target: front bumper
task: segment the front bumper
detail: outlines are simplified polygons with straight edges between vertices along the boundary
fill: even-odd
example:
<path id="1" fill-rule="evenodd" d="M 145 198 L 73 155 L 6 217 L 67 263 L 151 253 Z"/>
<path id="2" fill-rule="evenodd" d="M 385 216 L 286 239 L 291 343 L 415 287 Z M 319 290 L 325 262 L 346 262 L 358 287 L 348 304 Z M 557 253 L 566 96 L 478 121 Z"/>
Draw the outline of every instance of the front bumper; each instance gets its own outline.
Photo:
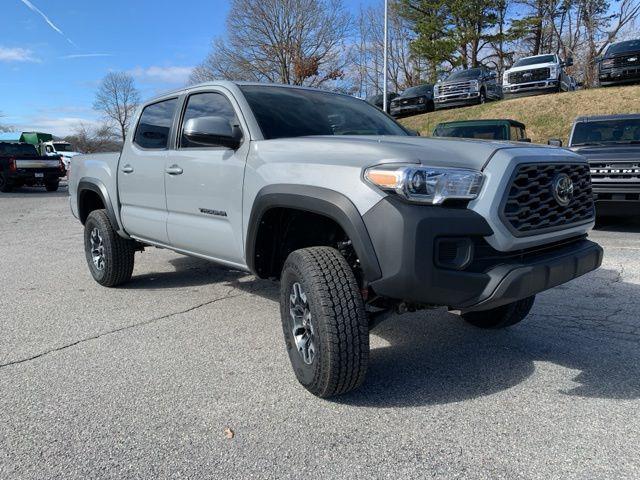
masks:
<path id="1" fill-rule="evenodd" d="M 425 103 L 420 104 L 397 106 L 390 106 L 390 114 L 395 117 L 397 117 L 414 114 L 425 113 L 428 111 L 428 105 Z"/>
<path id="2" fill-rule="evenodd" d="M 637 67 L 622 67 L 603 70 L 600 70 L 599 75 L 599 83 L 603 86 L 640 81 L 640 65 Z"/>
<path id="3" fill-rule="evenodd" d="M 18 169 L 18 171 L 7 176 L 8 182 L 12 184 L 23 184 L 32 182 L 37 185 L 43 185 L 43 184 L 57 181 L 66 175 L 66 171 L 61 171 L 57 169 L 36 170 L 28 169 Z"/>
<path id="4" fill-rule="evenodd" d="M 388 196 L 363 216 L 381 267 L 382 277 L 369 284 L 377 295 L 411 303 L 444 306 L 466 311 L 490 309 L 525 298 L 575 278 L 597 268 L 602 260 L 602 249 L 595 243 L 579 238 L 566 240 L 562 243 L 512 252 L 499 252 L 488 245 L 483 238 L 494 234 L 482 216 L 468 209 L 412 205 Z M 466 239 L 471 244 L 469 261 L 460 269 L 439 267 L 441 257 L 440 241 L 452 239 Z"/>
<path id="5" fill-rule="evenodd" d="M 599 182 L 593 182 L 592 187 L 594 195 L 596 214 L 600 216 L 633 216 L 640 215 L 640 184 L 636 183 L 632 184 L 625 184 L 617 183 L 613 185 Z"/>
<path id="6" fill-rule="evenodd" d="M 439 96 L 435 97 L 434 102 L 436 109 L 453 107 L 458 106 L 462 106 L 474 104 L 478 103 L 480 95 L 480 92 L 466 92 L 464 93 L 459 93 Z"/>
<path id="7" fill-rule="evenodd" d="M 558 80 L 552 79 L 527 83 L 517 84 L 509 84 L 503 86 L 503 96 L 506 98 L 514 98 L 520 96 L 525 96 L 550 93 L 557 91 L 558 87 Z"/>

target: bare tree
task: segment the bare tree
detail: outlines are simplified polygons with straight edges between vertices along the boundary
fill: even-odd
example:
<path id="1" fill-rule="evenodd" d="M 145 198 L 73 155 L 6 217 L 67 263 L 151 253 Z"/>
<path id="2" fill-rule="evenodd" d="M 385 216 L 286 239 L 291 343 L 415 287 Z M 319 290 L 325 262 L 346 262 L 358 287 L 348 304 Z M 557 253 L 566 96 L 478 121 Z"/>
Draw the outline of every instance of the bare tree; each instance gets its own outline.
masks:
<path id="1" fill-rule="evenodd" d="M 135 85 L 133 77 L 129 74 L 125 72 L 111 72 L 104 77 L 98 89 L 94 103 L 93 108 L 103 113 L 106 119 L 114 122 L 119 126 L 122 139 L 124 140 L 130 122 L 140 101 L 140 95 Z"/>
<path id="2" fill-rule="evenodd" d="M 225 39 L 219 38 L 214 41 L 212 51 L 200 66 L 195 68 L 190 79 L 192 83 L 217 79 L 265 81 L 287 84 L 318 86 L 344 78 L 344 68 L 350 62 L 346 42 L 351 24 L 351 18 L 340 0 L 233 0 L 226 24 L 227 34 Z"/>
<path id="3" fill-rule="evenodd" d="M 75 129 L 73 134 L 63 138 L 72 144 L 76 150 L 85 153 L 93 153 L 115 151 L 121 149 L 121 143 L 117 129 L 112 125 L 105 123 L 94 128 L 90 127 L 81 122 Z"/>

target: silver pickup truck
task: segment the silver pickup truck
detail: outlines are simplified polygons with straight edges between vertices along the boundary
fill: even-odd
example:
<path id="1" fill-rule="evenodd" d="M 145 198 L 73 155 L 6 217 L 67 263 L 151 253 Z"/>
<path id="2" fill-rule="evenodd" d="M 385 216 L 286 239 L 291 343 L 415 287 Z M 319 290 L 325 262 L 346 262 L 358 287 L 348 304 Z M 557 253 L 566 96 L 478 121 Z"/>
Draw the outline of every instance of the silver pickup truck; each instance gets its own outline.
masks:
<path id="1" fill-rule="evenodd" d="M 444 306 L 459 312 L 464 320 L 480 328 L 500 328 L 515 324 L 529 313 L 536 294 L 596 269 L 602 261 L 602 248 L 585 238 L 595 219 L 588 165 L 582 157 L 561 149 L 514 143 L 416 137 L 375 107 L 349 96 L 306 88 L 246 83 L 214 82 L 169 93 L 143 104 L 120 153 L 76 156 L 69 186 L 71 210 L 85 228 L 85 257 L 94 280 L 110 288 L 131 280 L 135 252 L 153 245 L 280 281 L 280 307 L 286 347 L 297 378 L 312 394 L 326 397 L 350 391 L 362 383 L 367 369 L 370 325 L 389 313 Z"/>

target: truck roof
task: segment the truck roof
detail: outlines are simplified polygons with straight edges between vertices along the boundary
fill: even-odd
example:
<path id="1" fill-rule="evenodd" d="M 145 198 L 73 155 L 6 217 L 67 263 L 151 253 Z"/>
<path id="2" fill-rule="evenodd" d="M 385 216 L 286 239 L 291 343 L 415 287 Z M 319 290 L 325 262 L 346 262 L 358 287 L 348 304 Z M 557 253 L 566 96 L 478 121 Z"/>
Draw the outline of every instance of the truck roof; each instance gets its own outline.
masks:
<path id="1" fill-rule="evenodd" d="M 204 82 L 165 92 L 159 95 L 150 98 L 141 103 L 145 105 L 165 98 L 168 96 L 176 95 L 200 88 L 209 86 L 218 87 L 227 87 L 249 86 L 272 87 L 284 87 L 288 88 L 318 91 L 318 90 L 339 95 L 347 95 L 342 93 L 312 87 L 273 83 L 261 82 L 242 81 L 216 80 L 217 81 Z"/>
<path id="2" fill-rule="evenodd" d="M 479 119 L 477 120 L 465 120 L 455 121 L 441 122 L 437 125 L 487 125 L 499 123 L 507 123 L 513 126 L 521 128 L 527 128 L 523 123 L 510 119 Z"/>
<path id="3" fill-rule="evenodd" d="M 635 114 L 624 114 L 606 115 L 584 116 L 580 116 L 575 119 L 575 123 L 603 121 L 614 120 L 631 120 L 640 119 L 640 112 Z"/>

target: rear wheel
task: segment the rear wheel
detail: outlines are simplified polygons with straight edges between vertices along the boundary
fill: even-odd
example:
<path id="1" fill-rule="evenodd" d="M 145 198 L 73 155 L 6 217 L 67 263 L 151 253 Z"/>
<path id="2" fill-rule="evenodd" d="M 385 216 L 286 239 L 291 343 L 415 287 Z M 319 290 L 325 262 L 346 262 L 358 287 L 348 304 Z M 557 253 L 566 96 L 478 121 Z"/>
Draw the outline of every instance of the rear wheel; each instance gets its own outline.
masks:
<path id="1" fill-rule="evenodd" d="M 362 385 L 366 374 L 369 352 L 368 320 L 361 294 L 354 275 L 346 260 L 337 250 L 327 247 L 314 247 L 294 251 L 288 257 L 282 270 L 280 302 L 282 323 L 286 346 L 293 369 L 298 380 L 309 392 L 320 397 L 329 397 L 345 393 Z"/>
<path id="2" fill-rule="evenodd" d="M 13 185 L 8 181 L 3 173 L 0 173 L 0 192 L 2 192 L 7 193 L 12 191 L 13 187 Z"/>
<path id="3" fill-rule="evenodd" d="M 461 316 L 465 321 L 479 328 L 488 329 L 499 329 L 508 327 L 516 324 L 523 320 L 529 313 L 535 301 L 535 295 L 491 310 L 466 313 Z"/>
<path id="4" fill-rule="evenodd" d="M 58 190 L 59 186 L 59 181 L 54 181 L 56 182 L 47 182 L 45 185 L 46 191 L 50 192 L 54 192 Z"/>
<path id="5" fill-rule="evenodd" d="M 84 242 L 86 259 L 91 273 L 96 282 L 107 287 L 114 287 L 130 281 L 134 266 L 135 242 L 121 237 L 114 229 L 105 210 L 93 210 L 86 219 L 85 226 Z"/>

